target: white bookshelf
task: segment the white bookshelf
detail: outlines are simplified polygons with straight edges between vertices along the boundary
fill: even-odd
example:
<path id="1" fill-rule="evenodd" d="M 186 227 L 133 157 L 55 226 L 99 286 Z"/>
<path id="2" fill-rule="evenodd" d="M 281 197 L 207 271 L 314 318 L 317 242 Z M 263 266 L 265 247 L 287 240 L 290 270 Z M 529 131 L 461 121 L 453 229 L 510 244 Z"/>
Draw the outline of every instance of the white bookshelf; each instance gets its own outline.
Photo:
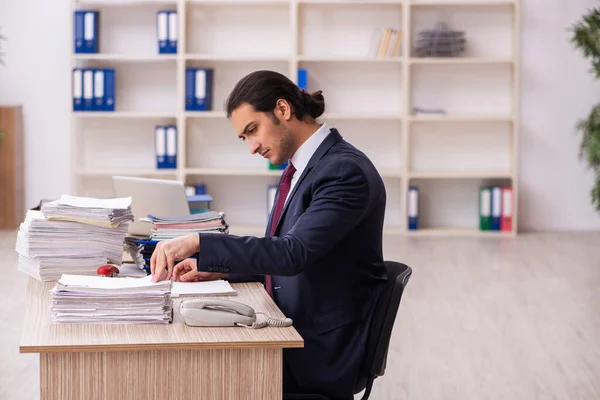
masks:
<path id="1" fill-rule="evenodd" d="M 385 227 L 387 233 L 421 236 L 459 236 L 504 237 L 516 234 L 518 223 L 518 167 L 520 2 L 516 0 L 167 0 L 71 0 L 71 9 L 95 9 L 100 11 L 100 54 L 71 54 L 69 67 L 114 67 L 116 72 L 116 112 L 71 112 L 72 192 L 82 195 L 112 196 L 111 175 L 128 175 L 182 180 L 187 184 L 204 183 L 215 198 L 214 208 L 225 211 L 233 233 L 262 235 L 266 222 L 266 185 L 277 183 L 281 170 L 269 170 L 265 159 L 250 154 L 246 145 L 239 141 L 222 108 L 234 84 L 245 74 L 258 69 L 277 70 L 296 82 L 298 68 L 307 68 L 309 91 L 323 90 L 327 107 L 321 121 L 339 129 L 342 135 L 369 156 L 383 176 L 388 194 Z M 479 232 L 478 197 L 480 184 L 510 185 L 513 189 L 513 232 Z M 420 30 L 433 28 L 438 20 L 467 33 L 468 49 L 460 58 L 418 58 L 411 49 Z M 202 112 L 185 111 L 185 67 L 214 68 L 213 110 Z M 164 170 L 155 169 L 154 146 L 154 125 L 175 124 L 178 130 L 178 169 Z M 179 26 L 178 55 L 157 54 L 156 13 L 160 10 L 177 10 Z M 398 28 L 402 34 L 400 53 L 393 57 L 376 57 L 379 34 L 387 27 Z M 417 232 L 407 230 L 407 191 L 413 183 L 421 189 L 421 227 Z M 444 108 L 445 115 L 413 115 L 413 107 Z"/>

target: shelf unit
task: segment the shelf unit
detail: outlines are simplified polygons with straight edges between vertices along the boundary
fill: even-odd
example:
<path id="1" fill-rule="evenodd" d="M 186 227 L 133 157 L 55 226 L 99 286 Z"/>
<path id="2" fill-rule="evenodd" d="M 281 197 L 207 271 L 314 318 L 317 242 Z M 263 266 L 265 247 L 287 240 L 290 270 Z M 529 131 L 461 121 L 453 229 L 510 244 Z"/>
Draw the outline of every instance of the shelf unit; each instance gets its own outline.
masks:
<path id="1" fill-rule="evenodd" d="M 471 235 L 505 237 L 518 233 L 518 161 L 520 0 L 125 0 L 71 0 L 71 9 L 96 9 L 100 11 L 100 54 L 71 54 L 70 67 L 110 67 L 117 69 L 116 112 L 71 112 L 71 191 L 81 195 L 112 196 L 111 175 L 131 175 L 183 180 L 186 184 L 205 183 L 215 198 L 215 207 L 227 213 L 233 232 L 263 233 L 266 222 L 266 185 L 276 184 L 281 171 L 268 169 L 263 159 L 250 155 L 245 145 L 240 143 L 222 108 L 227 95 L 239 78 L 256 69 L 274 69 L 296 81 L 298 67 L 308 69 L 310 91 L 324 90 L 327 110 L 320 120 L 339 129 L 343 136 L 370 157 L 384 178 L 388 194 L 385 228 L 388 233 L 421 236 L 450 236 Z M 478 231 L 478 186 L 484 184 L 510 185 L 513 190 L 513 228 L 512 232 Z M 419 30 L 433 28 L 436 21 L 446 21 L 451 28 L 465 30 L 468 48 L 464 56 L 453 58 L 415 58 L 413 48 Z M 185 69 L 189 66 L 214 67 L 214 110 L 203 112 L 184 111 Z M 173 170 L 154 169 L 154 124 L 176 124 L 178 133 L 178 167 Z M 156 43 L 156 11 L 169 9 L 178 11 L 178 54 L 157 54 Z M 411 184 L 423 185 L 426 204 L 441 222 L 428 219 L 419 231 L 407 230 L 407 193 Z M 398 28 L 403 36 L 399 55 L 392 57 L 375 57 L 379 37 L 373 35 L 388 27 Z M 413 107 L 445 107 L 446 115 L 413 115 Z"/>

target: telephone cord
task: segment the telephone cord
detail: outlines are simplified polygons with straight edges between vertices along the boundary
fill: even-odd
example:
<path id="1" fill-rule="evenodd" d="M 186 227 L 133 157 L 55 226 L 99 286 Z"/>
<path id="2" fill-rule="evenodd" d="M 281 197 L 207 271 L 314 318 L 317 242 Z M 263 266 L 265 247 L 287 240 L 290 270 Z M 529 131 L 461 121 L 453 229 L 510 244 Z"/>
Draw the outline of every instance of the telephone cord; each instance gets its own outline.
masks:
<path id="1" fill-rule="evenodd" d="M 239 323 L 235 324 L 242 326 L 253 329 L 258 329 L 263 328 L 267 326 L 282 327 L 287 327 L 292 325 L 293 323 L 292 319 L 288 318 L 279 319 L 273 318 L 261 312 L 257 312 L 256 315 L 262 314 L 266 318 L 259 322 L 258 319 L 251 325 L 252 326 Z"/>

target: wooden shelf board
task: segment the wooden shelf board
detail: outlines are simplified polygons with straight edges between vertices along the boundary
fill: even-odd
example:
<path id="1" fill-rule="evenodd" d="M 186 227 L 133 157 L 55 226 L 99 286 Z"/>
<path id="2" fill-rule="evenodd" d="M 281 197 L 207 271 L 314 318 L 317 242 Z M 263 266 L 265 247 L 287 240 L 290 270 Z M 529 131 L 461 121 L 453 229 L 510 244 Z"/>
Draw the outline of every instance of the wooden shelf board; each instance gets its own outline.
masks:
<path id="1" fill-rule="evenodd" d="M 509 6 L 515 4 L 515 0 L 414 0 L 409 4 L 413 7 L 426 6 L 447 7 L 466 6 Z"/>
<path id="2" fill-rule="evenodd" d="M 513 59 L 509 58 L 480 57 L 479 57 L 413 57 L 409 58 L 409 64 L 422 65 L 482 65 L 480 64 L 491 65 L 495 64 L 500 65 L 504 64 L 509 65 L 514 63 Z"/>
<path id="3" fill-rule="evenodd" d="M 134 176 L 148 175 L 149 176 L 170 176 L 178 174 L 176 169 L 167 169 L 163 170 L 155 169 L 141 169 L 129 168 L 125 167 L 123 168 L 93 169 L 85 169 L 77 171 L 77 175 L 82 176 L 111 176 L 115 175 Z"/>
<path id="4" fill-rule="evenodd" d="M 258 54 L 254 55 L 236 54 L 187 54 L 183 57 L 189 61 L 207 61 L 240 62 L 277 62 L 288 63 L 290 59 L 290 55 L 280 55 Z"/>
<path id="5" fill-rule="evenodd" d="M 332 5 L 336 6 L 353 5 L 370 5 L 368 6 L 377 5 L 403 5 L 408 3 L 404 0 L 298 0 L 298 4 L 317 5 Z"/>
<path id="6" fill-rule="evenodd" d="M 210 119 L 219 118 L 226 118 L 226 115 L 225 111 L 186 111 L 184 115 L 188 118 L 212 118 Z"/>
<path id="7" fill-rule="evenodd" d="M 409 122 L 478 122 L 513 122 L 514 120 L 512 116 L 501 116 L 483 115 L 479 116 L 473 115 L 470 116 L 466 115 L 442 115 L 438 116 L 434 115 L 424 115 L 420 116 L 414 115 L 409 117 Z"/>
<path id="8" fill-rule="evenodd" d="M 314 62 L 327 63 L 325 62 L 333 63 L 340 62 L 363 63 L 394 63 L 399 64 L 404 61 L 404 57 L 377 57 L 345 55 L 335 55 L 331 56 L 325 55 L 298 55 L 298 62 Z"/>
<path id="9" fill-rule="evenodd" d="M 173 54 L 151 54 L 111 53 L 101 54 L 103 53 L 93 54 L 86 54 L 76 53 L 72 55 L 75 60 L 82 61 L 92 61 L 96 60 L 100 61 L 104 60 L 109 61 L 142 62 L 152 62 L 175 61 L 177 60 L 177 55 Z"/>
<path id="10" fill-rule="evenodd" d="M 412 236 L 468 236 L 491 237 L 498 237 L 496 236 L 507 237 L 515 235 L 512 231 L 482 231 L 477 228 L 452 228 L 424 228 L 416 230 L 407 230 L 405 234 Z"/>
<path id="11" fill-rule="evenodd" d="M 112 118 L 116 119 L 120 118 L 143 119 L 161 119 L 170 118 L 174 119 L 177 118 L 177 113 L 173 112 L 148 112 L 126 111 L 117 111 L 113 112 L 99 111 L 98 112 L 92 111 L 76 111 L 72 113 L 73 117 L 80 118 Z"/>
<path id="12" fill-rule="evenodd" d="M 158 5 L 176 5 L 178 1 L 176 0 L 75 0 L 72 2 L 76 5 L 95 6 L 135 6 Z"/>
<path id="13" fill-rule="evenodd" d="M 492 179 L 499 178 L 513 178 L 511 172 L 507 171 L 413 171 L 408 174 L 409 178 L 418 179 L 467 179 L 488 178 Z"/>
<path id="14" fill-rule="evenodd" d="M 251 168 L 188 168 L 184 170 L 186 175 L 194 175 L 217 176 L 254 176 L 258 177 L 265 176 L 272 176 L 277 177 L 281 176 L 283 170 L 275 170 Z"/>
<path id="15" fill-rule="evenodd" d="M 362 113 L 356 112 L 358 113 L 324 113 L 320 118 L 323 120 L 333 119 L 342 120 L 381 120 L 400 121 L 404 118 L 399 114 L 376 114 Z"/>
<path id="16" fill-rule="evenodd" d="M 238 6 L 242 5 L 257 6 L 286 6 L 290 4 L 290 0 L 253 0 L 249 1 L 241 0 L 187 0 L 187 3 L 191 5 L 200 5 L 223 6 Z"/>

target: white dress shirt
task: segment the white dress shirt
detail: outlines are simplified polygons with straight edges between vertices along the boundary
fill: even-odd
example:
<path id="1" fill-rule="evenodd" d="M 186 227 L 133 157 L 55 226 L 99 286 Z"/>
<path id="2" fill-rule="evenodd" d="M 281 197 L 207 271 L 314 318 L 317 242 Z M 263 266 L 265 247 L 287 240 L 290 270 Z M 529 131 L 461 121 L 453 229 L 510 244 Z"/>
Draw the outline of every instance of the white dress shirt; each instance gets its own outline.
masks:
<path id="1" fill-rule="evenodd" d="M 309 137 L 298 149 L 291 158 L 290 161 L 296 170 L 291 181 L 291 186 L 286 198 L 286 203 L 300 177 L 306 168 L 310 160 L 317 149 L 325 139 L 330 132 L 330 130 L 324 122 L 318 130 Z"/>

